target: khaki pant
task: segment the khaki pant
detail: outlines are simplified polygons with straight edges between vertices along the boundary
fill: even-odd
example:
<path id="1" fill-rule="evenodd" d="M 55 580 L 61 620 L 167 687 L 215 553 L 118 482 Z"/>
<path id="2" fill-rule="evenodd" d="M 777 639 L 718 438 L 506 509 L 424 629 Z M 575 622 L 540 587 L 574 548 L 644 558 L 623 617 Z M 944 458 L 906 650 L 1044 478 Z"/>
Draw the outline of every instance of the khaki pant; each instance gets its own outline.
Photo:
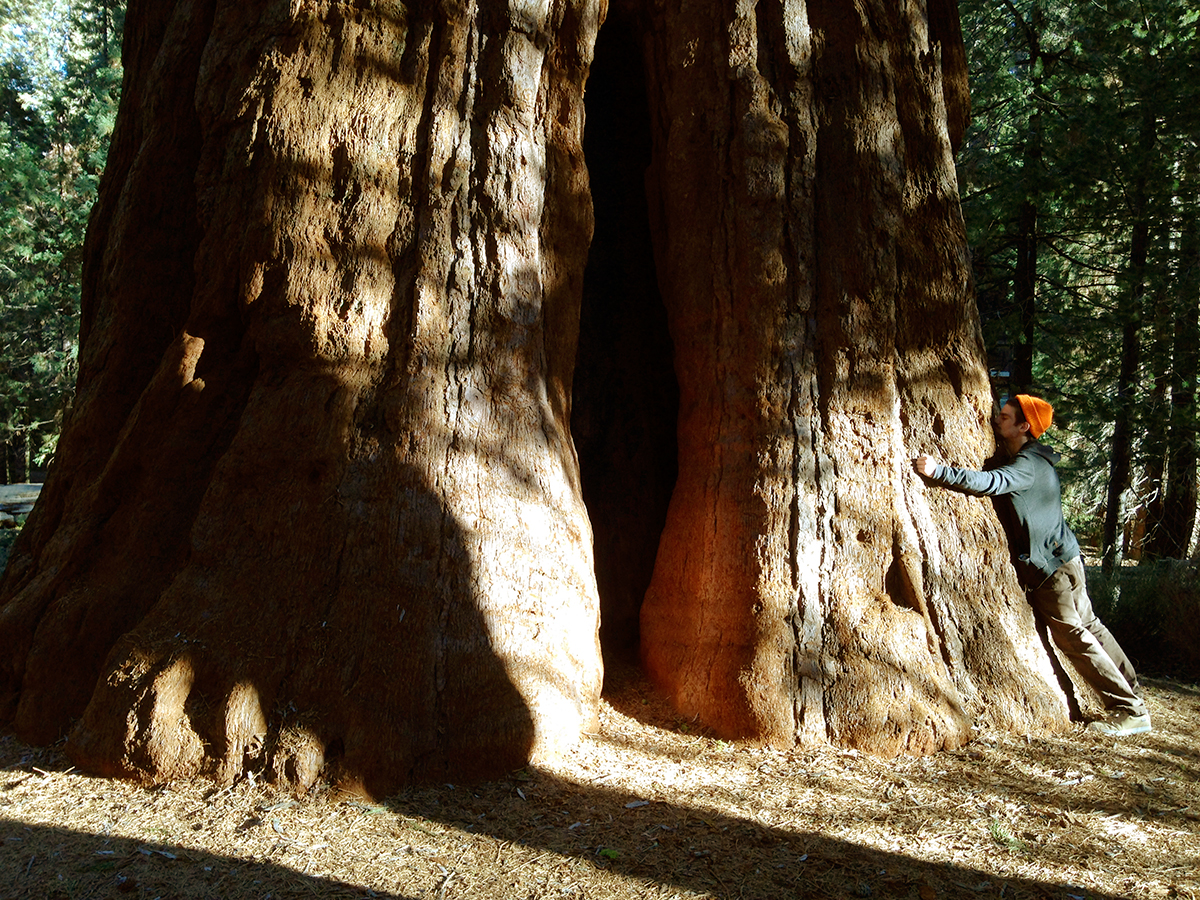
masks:
<path id="1" fill-rule="evenodd" d="M 1086 590 L 1084 570 L 1080 559 L 1076 558 L 1063 564 L 1039 585 L 1027 589 L 1027 596 L 1037 615 L 1043 619 L 1056 645 L 1070 661 L 1084 680 L 1098 693 L 1107 711 L 1126 712 L 1141 716 L 1147 712 L 1144 702 L 1133 692 L 1138 678 L 1131 663 L 1117 642 L 1095 614 Z"/>

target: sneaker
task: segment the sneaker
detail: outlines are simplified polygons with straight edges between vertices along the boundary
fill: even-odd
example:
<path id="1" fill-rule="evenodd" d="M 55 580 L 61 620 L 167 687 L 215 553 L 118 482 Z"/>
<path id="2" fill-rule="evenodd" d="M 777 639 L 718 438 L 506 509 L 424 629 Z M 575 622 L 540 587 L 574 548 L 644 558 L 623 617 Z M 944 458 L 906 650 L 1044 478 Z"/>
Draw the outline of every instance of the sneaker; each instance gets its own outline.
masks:
<path id="1" fill-rule="evenodd" d="M 1148 732 L 1152 731 L 1149 713 L 1137 714 L 1122 712 L 1110 713 L 1105 719 L 1091 722 L 1088 726 L 1089 730 L 1108 736 L 1117 737 Z"/>

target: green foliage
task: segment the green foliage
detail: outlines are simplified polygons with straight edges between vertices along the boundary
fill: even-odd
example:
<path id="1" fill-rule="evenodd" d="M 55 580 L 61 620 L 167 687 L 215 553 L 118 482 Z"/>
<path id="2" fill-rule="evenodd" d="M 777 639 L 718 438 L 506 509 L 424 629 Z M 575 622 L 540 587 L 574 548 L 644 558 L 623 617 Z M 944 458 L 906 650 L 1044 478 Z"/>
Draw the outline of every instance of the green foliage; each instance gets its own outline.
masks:
<path id="1" fill-rule="evenodd" d="M 1197 183 L 1187 175 L 1200 147 L 1200 18 L 1185 0 L 1116 0 L 1102 4 L 1073 4 L 1062 0 L 962 1 L 961 8 L 970 69 L 974 118 L 960 157 L 960 180 L 986 340 L 990 348 L 1019 357 L 1021 348 L 1031 341 L 1031 378 L 1012 388 L 1041 392 L 1056 405 L 1056 429 L 1050 436 L 1066 454 L 1062 470 L 1075 520 L 1102 521 L 1110 479 L 1109 459 L 1120 436 L 1114 425 L 1124 410 L 1129 416 L 1134 478 L 1125 485 L 1128 513 L 1160 493 L 1171 453 L 1166 432 L 1172 389 L 1195 384 L 1194 364 L 1175 359 L 1172 336 L 1183 314 L 1200 303 L 1192 273 L 1198 263 L 1183 251 L 1186 215 L 1197 204 Z M 1125 347 L 1135 353 L 1131 384 L 1122 385 L 1120 365 Z M 1028 296 L 1021 296 L 1022 264 L 1034 279 Z"/>
<path id="2" fill-rule="evenodd" d="M 1011 852 L 1020 853 L 1027 852 L 1028 848 L 1022 841 L 1013 834 L 1009 825 L 996 817 L 991 817 L 988 823 L 989 832 L 995 842 L 998 846 Z"/>
<path id="3" fill-rule="evenodd" d="M 1194 563 L 1175 560 L 1161 560 L 1151 565 L 1117 567 L 1108 577 L 1098 569 L 1088 571 L 1088 591 L 1094 610 L 1134 661 L 1139 670 L 1192 678 L 1200 677 L 1200 568 Z"/>
<path id="4" fill-rule="evenodd" d="M 53 452 L 61 422 L 73 388 L 76 365 L 83 239 L 114 122 L 121 72 L 117 39 L 123 20 L 123 5 L 95 1 L 70 4 L 56 0 L 28 0 L 0 5 L 0 334 L 0 444 L 6 481 L 27 481 L 32 467 L 45 465 Z"/>
<path id="5" fill-rule="evenodd" d="M 18 536 L 23 525 L 26 517 L 23 515 L 15 518 L 15 527 L 0 527 L 0 574 L 3 574 L 7 561 Z"/>

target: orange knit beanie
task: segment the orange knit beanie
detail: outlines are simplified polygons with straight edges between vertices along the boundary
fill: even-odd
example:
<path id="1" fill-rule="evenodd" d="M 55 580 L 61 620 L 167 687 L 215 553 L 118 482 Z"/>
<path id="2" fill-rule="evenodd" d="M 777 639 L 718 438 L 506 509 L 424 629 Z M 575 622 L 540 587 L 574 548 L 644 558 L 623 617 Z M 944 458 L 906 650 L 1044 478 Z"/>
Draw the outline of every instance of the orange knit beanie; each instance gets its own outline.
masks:
<path id="1" fill-rule="evenodd" d="M 1029 426 L 1029 434 L 1036 439 L 1051 426 L 1053 419 L 1053 410 L 1052 405 L 1040 398 L 1024 394 L 1017 394 L 1015 399 L 1017 400 Z"/>

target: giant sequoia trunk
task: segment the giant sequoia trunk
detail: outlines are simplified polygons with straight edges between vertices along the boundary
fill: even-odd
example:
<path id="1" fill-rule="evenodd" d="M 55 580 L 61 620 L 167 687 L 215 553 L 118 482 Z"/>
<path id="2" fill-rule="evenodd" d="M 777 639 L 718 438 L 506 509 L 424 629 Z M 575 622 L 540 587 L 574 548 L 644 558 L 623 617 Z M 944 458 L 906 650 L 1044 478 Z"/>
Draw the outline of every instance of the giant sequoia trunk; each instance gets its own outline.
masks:
<path id="1" fill-rule="evenodd" d="M 966 116 L 965 69 L 953 2 L 727 2 L 670 3 L 652 19 L 650 52 L 657 141 L 652 183 L 659 204 L 658 257 L 675 345 L 680 392 L 679 478 L 642 615 L 642 655 L 650 673 L 685 713 L 698 715 L 724 733 L 787 743 L 825 739 L 886 754 L 957 746 L 982 712 L 1000 726 L 1021 729 L 1061 725 L 1065 712 L 1006 559 L 1004 539 L 985 501 L 924 490 L 908 461 L 922 451 L 976 466 L 991 452 L 990 396 L 951 159 Z"/>
<path id="2" fill-rule="evenodd" d="M 68 752 L 88 769 L 160 779 L 261 769 L 302 788 L 323 772 L 380 794 L 409 779 L 499 770 L 562 749 L 593 721 L 601 674 L 591 532 L 569 427 L 578 320 L 592 216 L 582 149 L 583 88 L 603 10 L 601 0 L 464 0 L 414 4 L 317 0 L 141 0 L 128 9 L 123 106 L 87 249 L 79 390 L 54 469 L 0 588 L 0 715 L 37 742 L 69 730 Z M 650 235 L 669 335 L 632 343 L 674 355 L 675 380 L 655 387 L 661 410 L 678 407 L 678 477 L 641 620 L 644 662 L 680 706 L 724 733 L 782 742 L 827 740 L 889 754 L 957 745 L 984 709 L 1003 728 L 1060 727 L 1067 710 L 1009 570 L 1002 536 L 986 502 L 924 490 L 907 463 L 920 450 L 975 464 L 991 449 L 988 392 L 950 157 L 965 118 L 964 63 L 953 2 L 674 0 L 616 8 L 646 54 L 650 208 L 625 236 Z M 594 448 L 618 471 L 623 450 L 603 427 Z M 624 310 L 592 282 L 591 312 Z M 620 381 L 667 377 L 656 364 Z M 606 541 L 616 567 L 628 542 Z M 635 640 L 628 623 L 611 640 Z"/>
<path id="3" fill-rule="evenodd" d="M 304 786 L 326 766 L 378 793 L 409 779 L 515 766 L 573 740 L 594 719 L 601 679 L 590 533 L 567 426 L 581 278 L 592 224 L 582 146 L 582 90 L 601 10 L 598 0 L 503 5 L 150 0 L 130 4 L 126 45 L 127 85 L 104 187 L 89 231 L 79 392 L 53 475 L 5 581 L 0 637 L 4 712 L 24 735 L 47 742 L 71 725 L 69 752 L 88 768 L 166 778 L 210 770 L 225 779 L 256 765 Z"/>

